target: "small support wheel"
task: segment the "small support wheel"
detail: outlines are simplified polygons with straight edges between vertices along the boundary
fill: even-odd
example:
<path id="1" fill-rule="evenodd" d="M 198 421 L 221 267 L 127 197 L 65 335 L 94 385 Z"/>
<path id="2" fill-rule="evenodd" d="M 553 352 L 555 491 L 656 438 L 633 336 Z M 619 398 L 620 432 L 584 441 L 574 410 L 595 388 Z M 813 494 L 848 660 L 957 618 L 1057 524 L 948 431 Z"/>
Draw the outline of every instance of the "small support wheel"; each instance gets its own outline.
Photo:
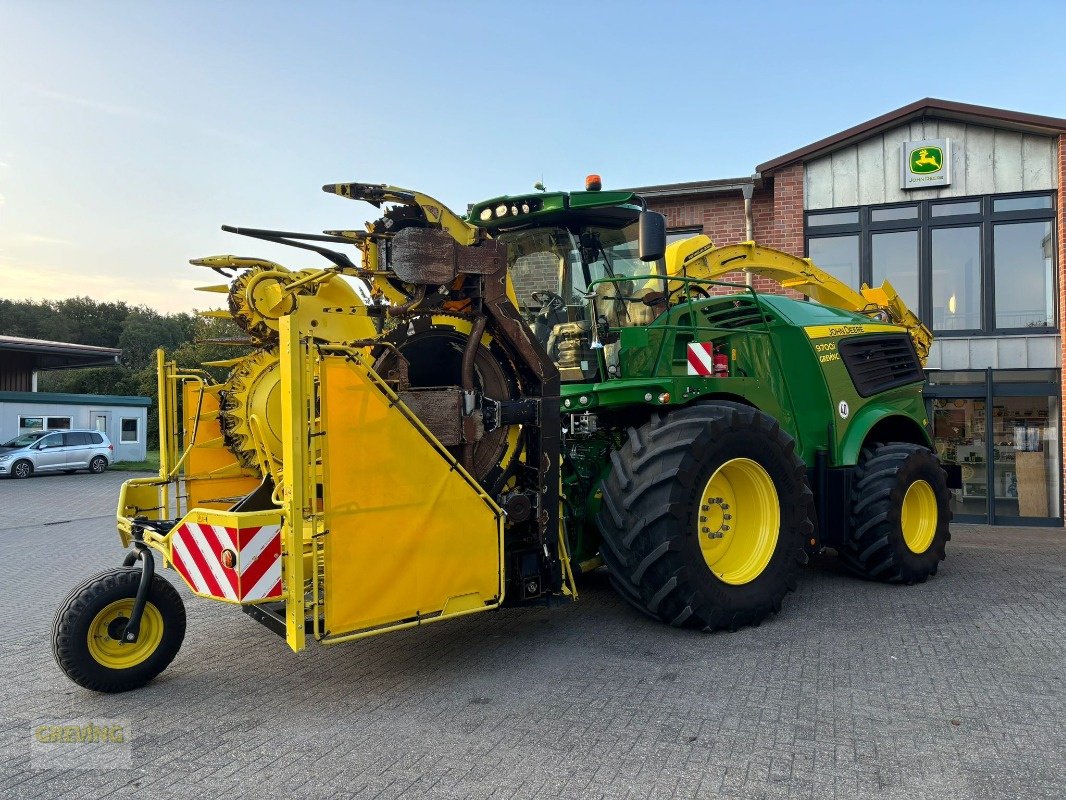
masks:
<path id="1" fill-rule="evenodd" d="M 152 575 L 136 641 L 124 641 L 123 634 L 133 611 L 143 571 L 138 567 L 120 567 L 94 576 L 73 590 L 57 612 L 53 628 L 53 653 L 61 669 L 74 682 L 90 690 L 109 693 L 123 692 L 143 686 L 163 671 L 177 654 L 185 635 L 186 613 L 180 595 L 170 583 L 158 575 Z"/>

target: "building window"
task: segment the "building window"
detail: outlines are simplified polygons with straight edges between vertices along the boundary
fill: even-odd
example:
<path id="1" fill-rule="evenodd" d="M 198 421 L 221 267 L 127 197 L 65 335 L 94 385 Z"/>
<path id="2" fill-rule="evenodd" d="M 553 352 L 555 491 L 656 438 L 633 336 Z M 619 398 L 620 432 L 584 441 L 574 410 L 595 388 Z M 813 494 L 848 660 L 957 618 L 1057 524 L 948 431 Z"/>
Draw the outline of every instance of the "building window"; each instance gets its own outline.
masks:
<path id="1" fill-rule="evenodd" d="M 827 237 L 809 237 L 808 242 L 809 257 L 822 269 L 848 284 L 858 287 L 860 280 L 859 235 L 846 235 Z"/>
<path id="2" fill-rule="evenodd" d="M 879 286 L 887 279 L 911 309 L 918 309 L 919 295 L 919 239 L 917 230 L 876 232 L 871 234 L 871 259 L 873 284 Z"/>
<path id="3" fill-rule="evenodd" d="M 858 211 L 845 211 L 841 212 L 818 213 L 808 215 L 807 220 L 808 227 L 817 227 L 832 226 L 844 224 L 858 224 L 859 220 L 859 215 Z"/>
<path id="4" fill-rule="evenodd" d="M 983 298 L 981 274 L 980 226 L 933 228 L 931 232 L 932 313 L 933 329 L 948 331 L 980 330 L 982 326 L 982 314 Z"/>
<path id="5" fill-rule="evenodd" d="M 807 254 L 818 266 L 857 289 L 863 284 L 877 286 L 888 279 L 911 309 L 935 332 L 972 335 L 989 334 L 1027 334 L 1057 329 L 1057 285 L 1054 195 L 1045 193 L 992 196 L 811 212 L 806 215 Z"/>
<path id="6" fill-rule="evenodd" d="M 72 426 L 72 417 L 47 417 L 46 428 L 52 430 L 69 430 Z"/>
<path id="7" fill-rule="evenodd" d="M 139 443 L 139 420 L 135 418 L 121 418 L 120 443 Z"/>
<path id="8" fill-rule="evenodd" d="M 900 206 L 876 208 L 871 209 L 870 216 L 872 222 L 886 222 L 898 220 L 918 220 L 918 205 L 910 205 L 908 206 Z"/>
<path id="9" fill-rule="evenodd" d="M 1046 328 L 1055 326 L 1054 279 L 1054 246 L 1051 221 L 995 224 L 993 238 L 993 254 L 995 277 L 996 323 L 997 328 Z"/>
<path id="10" fill-rule="evenodd" d="M 38 431 L 44 429 L 44 417 L 29 417 L 19 416 L 19 433 Z"/>

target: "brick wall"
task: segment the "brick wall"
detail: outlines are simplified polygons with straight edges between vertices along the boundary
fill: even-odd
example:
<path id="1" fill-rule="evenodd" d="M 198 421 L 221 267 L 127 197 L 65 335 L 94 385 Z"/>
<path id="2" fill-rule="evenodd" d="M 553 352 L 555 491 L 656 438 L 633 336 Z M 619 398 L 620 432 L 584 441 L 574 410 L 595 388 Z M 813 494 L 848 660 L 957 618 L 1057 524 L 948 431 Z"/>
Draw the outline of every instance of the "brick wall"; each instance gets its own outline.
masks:
<path id="1" fill-rule="evenodd" d="M 1060 360 L 1060 377 L 1062 384 L 1062 397 L 1066 399 L 1066 134 L 1058 136 L 1058 178 L 1057 215 L 1056 226 L 1058 241 L 1057 255 L 1058 259 L 1059 323 L 1060 340 L 1062 349 Z M 1060 401 L 1060 459 L 1063 452 L 1063 445 L 1066 441 L 1066 406 Z M 1063 508 L 1066 509 L 1066 485 L 1064 485 Z"/>
<path id="2" fill-rule="evenodd" d="M 782 250 L 798 256 L 804 256 L 803 225 L 803 164 L 795 164 L 774 175 L 772 186 L 754 192 L 752 206 L 755 239 L 759 244 Z M 675 200 L 650 199 L 649 207 L 664 214 L 669 228 L 699 228 L 719 246 L 738 243 L 745 240 L 745 220 L 742 194 L 737 191 Z M 753 275 L 753 286 L 758 291 L 800 297 L 797 293 L 784 289 L 768 278 Z M 744 283 L 743 273 L 727 273 L 722 280 Z"/>
<path id="3" fill-rule="evenodd" d="M 772 222 L 769 234 L 764 243 L 771 247 L 799 256 L 804 256 L 803 220 L 804 182 L 802 163 L 797 163 L 782 169 L 773 175 L 773 199 Z"/>

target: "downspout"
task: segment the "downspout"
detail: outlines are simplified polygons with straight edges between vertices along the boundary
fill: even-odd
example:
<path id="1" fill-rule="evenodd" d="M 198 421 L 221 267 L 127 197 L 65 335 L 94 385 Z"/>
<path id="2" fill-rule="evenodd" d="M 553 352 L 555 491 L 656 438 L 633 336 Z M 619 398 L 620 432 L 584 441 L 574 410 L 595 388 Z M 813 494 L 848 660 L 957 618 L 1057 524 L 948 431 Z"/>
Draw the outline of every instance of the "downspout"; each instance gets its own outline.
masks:
<path id="1" fill-rule="evenodd" d="M 754 226 L 752 204 L 754 185 L 754 180 L 752 180 L 742 186 L 743 203 L 744 207 L 745 233 L 745 241 L 749 242 L 754 241 Z M 752 276 L 750 271 L 745 271 L 745 283 L 748 287 L 752 285 Z"/>

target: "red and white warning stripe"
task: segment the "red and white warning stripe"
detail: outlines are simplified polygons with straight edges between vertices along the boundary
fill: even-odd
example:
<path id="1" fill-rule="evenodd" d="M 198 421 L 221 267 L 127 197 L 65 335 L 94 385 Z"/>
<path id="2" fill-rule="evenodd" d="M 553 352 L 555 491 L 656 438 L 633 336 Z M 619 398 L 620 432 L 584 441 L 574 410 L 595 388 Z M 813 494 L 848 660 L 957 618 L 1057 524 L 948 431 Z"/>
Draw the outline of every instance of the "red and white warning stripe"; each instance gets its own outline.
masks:
<path id="1" fill-rule="evenodd" d="M 280 526 L 272 525 L 242 528 L 232 528 L 216 525 L 184 523 L 171 536 L 173 565 L 197 594 L 239 602 L 255 601 L 282 595 L 281 566 Z M 235 554 L 235 563 L 233 567 L 224 566 L 222 554 L 225 549 Z"/>
<path id="2" fill-rule="evenodd" d="M 710 377 L 714 377 L 714 365 L 713 360 L 714 354 L 712 342 L 697 342 L 687 344 L 687 375 L 698 375 Z"/>
<path id="3" fill-rule="evenodd" d="M 280 525 L 269 525 L 258 528 L 238 528 L 238 566 L 240 573 L 241 601 L 251 601 L 282 595 L 281 574 L 281 542 Z"/>

